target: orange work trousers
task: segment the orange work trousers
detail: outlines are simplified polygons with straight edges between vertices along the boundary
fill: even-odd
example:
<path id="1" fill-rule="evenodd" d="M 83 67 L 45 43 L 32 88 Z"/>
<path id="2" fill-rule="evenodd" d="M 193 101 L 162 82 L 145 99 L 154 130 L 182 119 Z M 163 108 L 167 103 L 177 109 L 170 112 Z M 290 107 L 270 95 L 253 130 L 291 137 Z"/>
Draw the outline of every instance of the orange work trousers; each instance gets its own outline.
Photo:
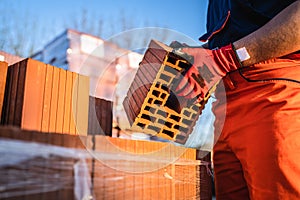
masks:
<path id="1" fill-rule="evenodd" d="M 272 199 L 289 200 L 300 199 L 300 59 L 273 59 L 247 68 L 243 68 L 228 74 L 223 80 L 223 84 L 219 84 L 215 93 L 216 99 L 213 108 L 216 117 L 215 126 L 215 143 L 213 151 L 213 163 L 215 175 L 216 196 L 217 200 L 230 199 L 244 200 L 248 199 L 261 200 Z"/>

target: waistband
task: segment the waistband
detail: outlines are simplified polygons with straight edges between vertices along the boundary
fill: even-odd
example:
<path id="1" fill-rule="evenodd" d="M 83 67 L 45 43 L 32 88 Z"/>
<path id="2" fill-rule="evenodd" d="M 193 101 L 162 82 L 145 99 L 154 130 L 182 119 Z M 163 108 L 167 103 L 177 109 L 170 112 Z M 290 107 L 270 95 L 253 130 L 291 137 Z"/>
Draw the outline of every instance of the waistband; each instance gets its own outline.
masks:
<path id="1" fill-rule="evenodd" d="M 258 80 L 256 81 L 262 80 L 283 79 L 289 79 L 300 82 L 300 54 L 291 54 L 289 55 L 284 57 L 272 59 L 262 62 L 253 65 L 253 66 L 242 68 L 240 69 L 240 73 L 246 78 L 252 80 Z"/>
<path id="2" fill-rule="evenodd" d="M 222 80 L 223 84 L 219 84 L 219 88 L 222 88 L 224 85 L 227 89 L 231 90 L 235 89 L 240 83 L 249 82 L 258 82 L 262 81 L 263 82 L 267 81 L 280 80 L 296 82 L 300 84 L 300 59 L 297 59 L 277 58 L 267 61 L 261 62 L 252 66 L 238 69 L 227 74 Z"/>

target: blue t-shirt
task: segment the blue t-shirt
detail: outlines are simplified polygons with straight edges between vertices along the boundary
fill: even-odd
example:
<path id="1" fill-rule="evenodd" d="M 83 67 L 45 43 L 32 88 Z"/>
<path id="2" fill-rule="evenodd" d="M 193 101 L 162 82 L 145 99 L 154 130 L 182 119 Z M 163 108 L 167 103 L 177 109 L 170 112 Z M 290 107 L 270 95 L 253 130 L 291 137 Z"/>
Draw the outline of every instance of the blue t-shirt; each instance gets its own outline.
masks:
<path id="1" fill-rule="evenodd" d="M 207 33 L 199 38 L 202 41 L 208 41 L 209 47 L 211 49 L 224 46 L 230 43 L 234 42 L 256 30 L 265 24 L 276 15 L 285 8 L 297 0 L 209 0 L 209 4 L 207 18 Z"/>

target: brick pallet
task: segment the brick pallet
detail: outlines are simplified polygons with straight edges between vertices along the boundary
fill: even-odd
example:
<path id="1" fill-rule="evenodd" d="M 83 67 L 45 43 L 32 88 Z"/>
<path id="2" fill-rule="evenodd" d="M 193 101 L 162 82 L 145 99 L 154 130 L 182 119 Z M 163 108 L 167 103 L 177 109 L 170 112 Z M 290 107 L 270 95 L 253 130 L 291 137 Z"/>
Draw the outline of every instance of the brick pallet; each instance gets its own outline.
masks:
<path id="1" fill-rule="evenodd" d="M 78 134 L 86 135 L 88 123 L 89 85 L 89 78 L 85 76 L 68 71 L 31 59 L 26 59 L 8 67 L 5 92 L 2 111 L 1 120 L 1 125 L 13 125 L 25 129 L 47 132 Z"/>
<path id="2" fill-rule="evenodd" d="M 207 199 L 211 199 L 211 178 L 208 174 L 205 166 L 198 163 L 196 159 L 198 152 L 194 149 L 187 149 L 166 143 L 146 141 L 139 141 L 127 140 L 102 136 L 79 136 L 64 134 L 45 133 L 34 131 L 27 131 L 12 127 L 0 127 L 0 142 L 9 139 L 22 142 L 28 146 L 26 142 L 36 142 L 30 144 L 34 146 L 35 144 L 46 145 L 41 149 L 54 148 L 59 146 L 64 147 L 63 152 L 68 150 L 81 152 L 86 152 L 88 156 L 93 145 L 97 153 L 94 157 L 87 156 L 85 157 L 88 168 L 88 174 L 84 176 L 79 176 L 80 180 L 90 180 L 91 191 L 94 199 Z M 79 194 L 75 190 L 74 167 L 78 165 L 78 158 L 60 156 L 62 152 L 51 150 L 52 156 L 43 157 L 33 156 L 16 165 L 8 165 L 0 168 L 1 179 L 2 190 L 0 194 L 0 198 L 9 200 L 14 199 L 75 199 L 74 193 Z M 23 153 L 22 145 L 19 145 L 20 155 Z M 167 163 L 157 161 L 164 161 L 164 159 L 170 159 Z M 8 190 L 14 184 L 16 185 L 8 191 Z M 53 182 L 57 179 L 61 182 Z M 51 190 L 47 187 L 52 185 Z M 210 160 L 209 155 L 205 157 Z M 54 174 L 48 177 L 47 174 Z M 53 188 L 53 183 L 57 186 Z M 18 173 L 23 175 L 16 176 Z M 89 151 L 84 150 L 86 147 Z"/>
<path id="3" fill-rule="evenodd" d="M 88 134 L 91 135 L 103 135 L 112 136 L 112 127 L 113 115 L 112 111 L 113 103 L 114 102 L 103 99 L 91 96 L 89 98 L 89 111 Z"/>
<path id="4" fill-rule="evenodd" d="M 0 122 L 1 120 L 1 115 L 2 111 L 3 103 L 5 88 L 6 80 L 8 65 L 6 62 L 1 62 L 0 60 Z"/>
<path id="5" fill-rule="evenodd" d="M 185 143 L 193 129 L 194 125 L 202 111 L 207 100 L 208 96 L 200 103 L 194 104 L 183 98 L 178 96 L 173 92 L 180 77 L 186 70 L 190 68 L 191 64 L 188 60 L 172 52 L 173 49 L 157 41 L 152 40 L 150 43 L 133 81 L 123 102 L 123 105 L 130 123 L 133 131 L 143 132 L 154 135 L 183 144 Z"/>

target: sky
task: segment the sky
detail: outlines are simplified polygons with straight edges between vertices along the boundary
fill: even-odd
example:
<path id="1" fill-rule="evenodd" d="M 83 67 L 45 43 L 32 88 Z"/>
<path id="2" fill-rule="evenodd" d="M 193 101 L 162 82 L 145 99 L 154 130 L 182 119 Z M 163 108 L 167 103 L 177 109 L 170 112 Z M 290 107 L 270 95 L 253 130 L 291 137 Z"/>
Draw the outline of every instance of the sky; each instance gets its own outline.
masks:
<path id="1" fill-rule="evenodd" d="M 101 19 L 103 23 L 103 30 L 102 35 L 103 39 L 107 39 L 114 34 L 118 34 L 122 29 L 116 28 L 117 20 L 124 16 L 126 17 L 127 23 L 131 23 L 130 28 L 157 27 L 167 28 L 181 33 L 197 41 L 198 37 L 205 32 L 206 11 L 208 0 L 191 0 L 185 1 L 173 0 L 151 0 L 153 1 L 140 0 L 58 0 L 0 0 L 0 12 L 8 16 L 4 21 L 15 21 L 11 27 L 15 27 L 10 31 L 0 34 L 0 40 L 5 41 L 8 36 L 4 34 L 13 34 L 17 31 L 26 33 L 26 38 L 30 41 L 35 42 L 35 50 L 40 48 L 61 33 L 67 28 L 77 28 L 74 26 L 84 11 L 90 25 L 95 28 L 97 22 Z M 1 47 L 9 49 L 9 45 L 5 47 Z M 112 27 L 115 26 L 114 30 Z"/>

